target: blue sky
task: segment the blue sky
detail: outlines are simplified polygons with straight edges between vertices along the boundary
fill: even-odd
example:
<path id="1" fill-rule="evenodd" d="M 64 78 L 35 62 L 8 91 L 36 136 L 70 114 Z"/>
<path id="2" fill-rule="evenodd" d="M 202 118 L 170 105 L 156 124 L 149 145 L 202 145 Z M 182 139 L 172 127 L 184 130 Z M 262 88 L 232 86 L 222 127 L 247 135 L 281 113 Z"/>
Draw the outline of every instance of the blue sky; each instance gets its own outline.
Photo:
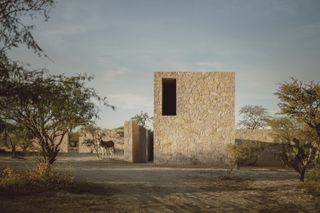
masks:
<path id="1" fill-rule="evenodd" d="M 34 36 L 51 60 L 40 58 L 23 48 L 11 52 L 12 57 L 31 64 L 33 68 L 47 68 L 50 73 L 64 73 L 68 74 L 85 73 L 96 77 L 89 85 L 96 88 L 100 94 L 109 98 L 110 103 L 116 105 L 117 111 L 102 107 L 98 124 L 103 127 L 110 128 L 121 126 L 123 122 L 141 111 L 153 113 L 153 71 L 236 71 L 236 112 L 245 104 L 262 105 L 273 113 L 277 111 L 277 98 L 273 95 L 279 83 L 288 80 L 292 77 L 305 81 L 320 81 L 320 0 L 166 0 L 59 0 L 52 9 L 49 21 L 35 20 Z"/>

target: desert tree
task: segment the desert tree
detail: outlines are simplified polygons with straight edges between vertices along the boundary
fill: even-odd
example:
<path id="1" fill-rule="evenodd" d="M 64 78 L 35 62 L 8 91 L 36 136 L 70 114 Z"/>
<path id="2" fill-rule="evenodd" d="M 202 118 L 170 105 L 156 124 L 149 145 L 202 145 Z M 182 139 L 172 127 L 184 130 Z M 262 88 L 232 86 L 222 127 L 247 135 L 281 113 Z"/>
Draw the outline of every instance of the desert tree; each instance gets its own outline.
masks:
<path id="1" fill-rule="evenodd" d="M 79 126 L 83 125 L 87 125 L 94 122 L 94 119 L 98 118 L 98 107 L 93 102 L 93 98 L 103 102 L 103 104 L 109 107 L 114 107 L 107 103 L 106 98 L 101 98 L 93 88 L 86 87 L 85 83 L 92 78 L 82 75 L 68 77 L 64 75 L 49 75 L 41 73 L 30 82 L 22 77 L 18 77 L 17 81 L 26 85 L 23 95 L 20 94 L 0 97 L 0 118 L 14 122 L 25 127 L 35 138 L 40 147 L 44 162 L 51 164 L 56 160 L 56 157 L 60 150 L 59 147 L 66 133 Z M 28 90 L 32 91 L 29 94 Z"/>
<path id="2" fill-rule="evenodd" d="M 68 137 L 69 135 L 69 145 L 73 147 L 76 147 L 78 145 L 80 133 L 79 131 L 70 131 Z"/>
<path id="3" fill-rule="evenodd" d="M 101 128 L 95 125 L 92 124 L 85 126 L 81 129 L 81 133 L 85 138 L 84 142 L 82 143 L 91 149 L 91 152 L 95 152 L 97 156 L 97 158 L 101 158 L 102 157 L 101 148 L 100 144 L 103 139 L 103 138 L 105 135 L 105 134 Z"/>
<path id="4" fill-rule="evenodd" d="M 15 81 L 17 75 L 26 75 L 30 76 L 38 75 L 39 71 L 31 71 L 23 68 L 23 64 L 10 60 L 7 55 L 7 51 L 24 45 L 38 55 L 45 55 L 43 50 L 34 38 L 32 31 L 34 27 L 32 20 L 39 16 L 43 18 L 46 22 L 49 18 L 48 13 L 53 4 L 54 0 L 0 0 L 0 96 L 8 96 L 23 93 L 25 89 L 22 85 Z"/>
<path id="5" fill-rule="evenodd" d="M 32 87 L 32 82 L 38 78 L 42 78 L 44 70 L 28 70 L 22 65 L 17 62 L 10 61 L 5 54 L 0 54 L 0 97 L 7 96 L 14 96 L 18 98 L 20 97 L 16 95 L 20 95 L 25 97 L 27 92 L 30 94 L 37 91 L 32 91 L 33 85 Z"/>
<path id="6" fill-rule="evenodd" d="M 39 55 L 43 54 L 43 51 L 32 35 L 32 31 L 35 25 L 30 24 L 32 20 L 38 16 L 42 16 L 46 22 L 49 18 L 48 13 L 53 4 L 53 0 L 0 0 L 0 53 L 3 53 L 22 44 L 27 46 L 27 48 L 32 50 Z"/>
<path id="7" fill-rule="evenodd" d="M 307 125 L 294 119 L 287 117 L 277 117 L 269 120 L 269 124 L 272 128 L 273 131 L 272 136 L 276 142 L 280 143 L 282 146 L 280 154 L 281 159 L 284 164 L 291 167 L 300 174 L 300 181 L 304 181 L 305 174 L 306 170 L 313 166 L 319 157 L 319 146 L 317 143 L 317 135 L 315 131 Z"/>
<path id="8" fill-rule="evenodd" d="M 149 128 L 149 123 L 151 127 L 151 125 L 153 118 L 154 117 L 151 117 L 148 113 L 141 111 L 141 112 L 137 114 L 133 117 L 130 119 L 136 122 L 138 124 L 146 128 Z"/>
<path id="9" fill-rule="evenodd" d="M 280 101 L 279 106 L 280 110 L 280 114 L 285 115 L 302 122 L 306 124 L 317 133 L 318 138 L 318 142 L 320 145 L 320 84 L 312 82 L 307 83 L 303 83 L 293 78 L 291 82 L 285 82 L 281 84 L 275 94 L 277 95 Z"/>
<path id="10" fill-rule="evenodd" d="M 16 126 L 13 124 L 9 122 L 8 122 L 4 119 L 0 119 L 0 134 L 2 142 L 2 146 L 3 145 L 6 147 L 11 149 L 11 156 L 12 158 L 16 158 L 16 144 L 12 139 L 11 137 L 13 132 L 16 130 Z"/>
<path id="11" fill-rule="evenodd" d="M 20 147 L 25 153 L 27 149 L 32 146 L 32 137 L 29 133 L 23 126 L 19 125 L 16 123 L 8 122 L 4 120 L 0 120 L 0 136 L 2 141 L 2 145 L 6 146 L 7 147 L 11 150 L 11 157 L 16 159 L 17 155 L 17 147 Z"/>
<path id="12" fill-rule="evenodd" d="M 265 128 L 267 124 L 266 122 L 269 117 L 269 115 L 267 109 L 261 106 L 248 105 L 244 105 L 239 111 L 239 115 L 241 116 L 241 120 L 238 122 L 238 126 L 242 128 L 249 129 L 258 129 Z"/>

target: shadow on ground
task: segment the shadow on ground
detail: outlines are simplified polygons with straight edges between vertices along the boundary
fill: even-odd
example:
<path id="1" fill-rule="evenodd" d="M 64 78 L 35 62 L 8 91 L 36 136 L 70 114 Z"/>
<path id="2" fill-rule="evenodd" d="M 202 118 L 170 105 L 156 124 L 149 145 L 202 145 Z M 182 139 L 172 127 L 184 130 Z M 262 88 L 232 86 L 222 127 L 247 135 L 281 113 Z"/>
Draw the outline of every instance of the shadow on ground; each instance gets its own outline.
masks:
<path id="1" fill-rule="evenodd" d="M 261 168 L 249 167 L 243 168 L 234 174 L 230 175 L 228 170 L 223 168 L 197 167 L 180 167 L 158 166 L 151 164 L 133 164 L 109 160 L 99 161 L 84 155 L 82 158 L 63 158 L 54 165 L 57 169 L 69 171 L 75 175 L 76 183 L 64 190 L 45 192 L 13 197 L 2 195 L 0 203 L 1 212 L 249 212 L 319 212 L 320 198 L 307 192 L 300 186 L 297 174 L 291 170 L 280 168 Z M 29 168 L 38 161 L 34 159 L 20 160 L 0 159 L 0 167 Z"/>

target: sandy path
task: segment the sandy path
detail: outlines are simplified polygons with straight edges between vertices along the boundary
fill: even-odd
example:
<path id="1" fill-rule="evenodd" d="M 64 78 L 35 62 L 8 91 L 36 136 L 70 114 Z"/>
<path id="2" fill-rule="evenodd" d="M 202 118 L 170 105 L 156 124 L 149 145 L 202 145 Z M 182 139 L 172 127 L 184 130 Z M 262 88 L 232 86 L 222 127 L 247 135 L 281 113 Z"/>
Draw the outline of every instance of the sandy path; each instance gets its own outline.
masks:
<path id="1" fill-rule="evenodd" d="M 151 164 L 133 164 L 117 161 L 98 161 L 88 156 L 81 158 L 63 158 L 55 164 L 58 168 L 70 171 L 75 175 L 77 179 L 96 184 L 94 189 L 89 192 L 74 193 L 70 192 L 61 192 L 52 194 L 46 199 L 42 196 L 32 196 L 28 198 L 28 202 L 35 203 L 41 210 L 41 205 L 49 211 L 70 212 L 316 212 L 320 212 L 320 198 L 307 193 L 300 187 L 297 174 L 290 170 L 275 168 L 242 168 L 235 176 L 230 178 L 226 169 L 218 168 L 176 167 L 162 167 Z M 26 166 L 24 161 L 0 160 L 1 166 L 12 166 L 19 167 Z M 8 202 L 17 205 L 27 201 L 22 197 Z M 51 199 L 60 204 L 52 207 Z"/>

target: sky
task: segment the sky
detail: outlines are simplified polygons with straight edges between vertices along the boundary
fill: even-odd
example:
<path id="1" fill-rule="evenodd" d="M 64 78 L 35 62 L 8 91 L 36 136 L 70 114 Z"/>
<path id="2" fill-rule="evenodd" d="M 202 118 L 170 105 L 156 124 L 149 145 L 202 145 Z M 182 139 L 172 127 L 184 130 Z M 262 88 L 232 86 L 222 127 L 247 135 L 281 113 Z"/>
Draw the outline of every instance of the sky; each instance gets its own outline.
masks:
<path id="1" fill-rule="evenodd" d="M 95 87 L 101 96 L 106 96 L 111 104 L 116 105 L 116 111 L 100 106 L 100 119 L 96 123 L 103 128 L 113 128 L 121 126 L 127 120 L 142 111 L 153 114 L 153 72 L 158 71 L 231 71 L 236 73 L 236 112 L 243 106 L 247 104 L 264 106 L 272 114 L 278 112 L 277 97 L 273 94 L 281 82 L 290 81 L 291 77 L 304 81 L 320 81 L 320 0 L 314 0 L 121 0 L 58 0 L 49 13 L 50 18 L 46 23 L 40 17 L 32 22 L 35 26 L 33 35 L 50 59 L 37 56 L 24 47 L 11 51 L 11 56 L 36 69 L 46 67 L 49 73 L 64 73 L 68 75 L 86 73 L 95 77 L 88 86 Z"/>

